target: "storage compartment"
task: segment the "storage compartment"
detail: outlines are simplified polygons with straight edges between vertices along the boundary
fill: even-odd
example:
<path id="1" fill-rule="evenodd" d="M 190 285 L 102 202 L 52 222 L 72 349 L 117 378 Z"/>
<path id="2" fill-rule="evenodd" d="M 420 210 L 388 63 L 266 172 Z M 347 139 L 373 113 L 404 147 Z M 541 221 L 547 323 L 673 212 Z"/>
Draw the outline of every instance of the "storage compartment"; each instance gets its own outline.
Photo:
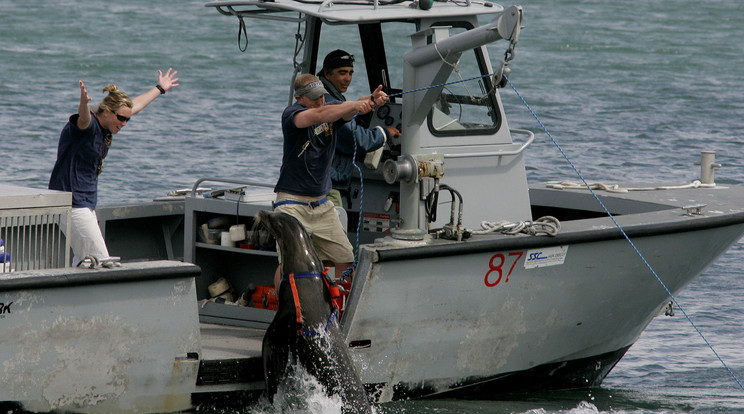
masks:
<path id="1" fill-rule="evenodd" d="M 278 264 L 278 256 L 275 250 L 275 241 L 265 232 L 261 235 L 250 233 L 253 227 L 255 215 L 261 210 L 272 210 L 271 203 L 274 199 L 274 193 L 267 193 L 261 196 L 234 199 L 230 197 L 206 198 L 199 196 L 185 198 L 185 218 L 184 259 L 201 267 L 202 273 L 196 280 L 196 289 L 199 306 L 200 321 L 217 324 L 266 328 L 273 318 L 274 311 L 254 306 L 245 306 L 240 299 L 244 292 L 248 298 L 254 293 L 257 287 L 264 285 L 273 285 L 274 274 Z M 228 292 L 215 299 L 209 292 L 209 286 L 219 280 L 223 277 L 230 287 Z M 239 240 L 241 231 L 246 232 L 245 240 Z"/>

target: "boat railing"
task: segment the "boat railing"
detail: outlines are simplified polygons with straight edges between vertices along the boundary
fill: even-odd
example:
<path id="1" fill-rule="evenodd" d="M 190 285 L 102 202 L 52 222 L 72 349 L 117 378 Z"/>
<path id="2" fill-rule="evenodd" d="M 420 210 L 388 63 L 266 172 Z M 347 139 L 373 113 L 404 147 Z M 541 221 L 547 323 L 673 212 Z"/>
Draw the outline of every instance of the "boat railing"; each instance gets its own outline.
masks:
<path id="1" fill-rule="evenodd" d="M 30 189 L 22 187 L 0 185 L 0 274 L 16 271 L 36 270 L 68 267 L 70 262 L 70 253 L 69 240 L 64 236 L 70 232 L 71 194 L 59 191 Z"/>
<path id="2" fill-rule="evenodd" d="M 318 13 L 322 12 L 324 8 L 329 7 L 333 5 L 334 0 L 323 0 L 320 5 L 318 9 Z M 373 3 L 373 9 L 377 11 L 379 4 L 379 0 L 374 0 Z"/>
<path id="3" fill-rule="evenodd" d="M 246 17 L 297 23 L 303 22 L 308 19 L 306 15 L 302 15 L 298 17 L 294 17 L 282 15 L 270 15 L 273 13 L 291 11 L 277 7 L 273 7 L 265 1 L 223 1 L 221 2 L 214 2 L 204 5 L 214 7 L 220 13 L 229 16 Z M 236 10 L 233 6 L 253 6 L 257 8 L 248 10 Z"/>
<path id="4" fill-rule="evenodd" d="M 533 142 L 535 137 L 534 133 L 528 130 L 518 129 L 510 129 L 511 134 L 518 134 L 525 135 L 529 138 L 518 148 L 513 150 L 503 150 L 488 152 L 460 153 L 444 154 L 444 158 L 457 158 L 478 157 L 501 156 L 513 156 L 521 153 Z"/>
<path id="5" fill-rule="evenodd" d="M 199 193 L 200 185 L 205 182 L 214 182 L 218 183 L 231 184 L 241 186 L 255 187 L 270 188 L 273 190 L 275 184 L 268 183 L 249 180 L 228 179 L 211 177 L 204 177 L 196 181 L 192 188 L 191 197 L 195 197 Z"/>
<path id="6" fill-rule="evenodd" d="M 304 22 L 308 17 L 305 13 L 297 17 L 293 17 L 284 15 L 272 15 L 272 13 L 289 12 L 296 11 L 294 9 L 278 3 L 262 0 L 249 0 L 247 1 L 216 1 L 205 4 L 205 7 L 214 7 L 220 13 L 224 15 L 231 16 L 255 18 L 298 23 Z M 253 7 L 250 9 L 239 10 L 234 7 Z M 323 5 L 318 12 L 322 11 Z"/>
<path id="7" fill-rule="evenodd" d="M 348 6 L 359 6 L 367 10 L 380 11 L 387 5 L 396 5 L 411 0 L 388 0 L 384 1 L 376 0 L 348 0 L 341 2 L 330 0 L 277 1 L 273 0 L 227 0 L 225 1 L 213 1 L 206 3 L 204 7 L 213 7 L 221 14 L 242 17 L 261 18 L 292 22 L 302 22 L 307 18 L 307 14 L 313 14 L 319 17 L 341 10 L 348 10 L 348 7 L 335 7 L 339 5 Z M 300 12 L 301 16 L 297 17 L 281 16 L 273 16 L 269 14 L 283 12 Z M 469 0 L 464 0 L 458 8 L 469 8 L 475 4 Z M 411 1 L 412 7 L 404 8 L 410 11 L 420 11 L 427 12 L 416 7 L 416 0 Z M 356 21 L 355 17 L 349 20 L 343 18 L 346 22 Z M 318 5 L 317 11 L 312 7 Z M 442 0 L 433 0 L 437 3 Z M 489 9 L 489 13 L 494 11 Z"/>

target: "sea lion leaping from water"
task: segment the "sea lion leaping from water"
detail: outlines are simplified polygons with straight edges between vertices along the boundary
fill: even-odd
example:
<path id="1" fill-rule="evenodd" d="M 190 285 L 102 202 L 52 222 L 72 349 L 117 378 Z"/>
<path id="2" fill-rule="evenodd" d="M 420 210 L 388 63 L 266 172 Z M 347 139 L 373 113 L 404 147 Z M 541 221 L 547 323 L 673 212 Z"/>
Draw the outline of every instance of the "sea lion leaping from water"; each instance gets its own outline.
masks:
<path id="1" fill-rule="evenodd" d="M 272 400 L 282 378 L 286 377 L 288 366 L 297 361 L 323 385 L 329 395 L 339 395 L 342 399 L 344 413 L 373 413 L 368 399 L 339 330 L 324 266 L 316 252 L 304 227 L 293 217 L 284 213 L 272 213 L 260 211 L 257 218 L 272 234 L 276 240 L 282 257 L 282 279 L 278 291 L 278 310 L 264 337 L 262 351 L 267 394 Z"/>

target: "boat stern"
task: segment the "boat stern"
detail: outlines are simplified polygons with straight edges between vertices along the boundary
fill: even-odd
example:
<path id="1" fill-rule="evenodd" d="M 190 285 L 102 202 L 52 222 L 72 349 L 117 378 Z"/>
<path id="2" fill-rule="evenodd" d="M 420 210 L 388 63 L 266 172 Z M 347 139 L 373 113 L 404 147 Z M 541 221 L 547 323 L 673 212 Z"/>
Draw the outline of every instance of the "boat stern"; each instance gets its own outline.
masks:
<path id="1" fill-rule="evenodd" d="M 0 401 L 20 402 L 25 410 L 104 413 L 123 412 L 175 412 L 190 408 L 199 365 L 200 341 L 194 278 L 200 271 L 197 266 L 176 262 L 159 261 L 126 264 L 114 269 L 92 269 L 70 268 L 3 274 L 0 283 L 0 373 Z"/>

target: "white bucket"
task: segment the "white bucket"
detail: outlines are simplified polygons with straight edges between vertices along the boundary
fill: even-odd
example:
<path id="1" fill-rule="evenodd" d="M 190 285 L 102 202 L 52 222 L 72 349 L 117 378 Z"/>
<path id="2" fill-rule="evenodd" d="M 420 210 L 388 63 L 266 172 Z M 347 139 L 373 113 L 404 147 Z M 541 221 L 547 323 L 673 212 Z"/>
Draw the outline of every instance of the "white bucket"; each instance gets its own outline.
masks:
<path id="1" fill-rule="evenodd" d="M 236 244 L 232 241 L 231 237 L 231 233 L 228 231 L 223 231 L 221 234 L 221 246 L 232 247 Z"/>

